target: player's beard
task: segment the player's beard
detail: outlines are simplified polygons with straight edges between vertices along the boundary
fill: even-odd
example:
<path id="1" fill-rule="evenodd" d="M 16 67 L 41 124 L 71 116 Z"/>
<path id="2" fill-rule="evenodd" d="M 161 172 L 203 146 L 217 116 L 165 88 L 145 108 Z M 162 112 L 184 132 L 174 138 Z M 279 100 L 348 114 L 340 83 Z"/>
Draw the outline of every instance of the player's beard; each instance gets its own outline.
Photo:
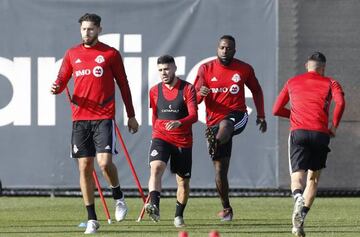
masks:
<path id="1" fill-rule="evenodd" d="M 172 84 L 175 78 L 175 75 L 169 76 L 169 79 L 163 83 L 170 85 Z"/>
<path id="2" fill-rule="evenodd" d="M 84 45 L 87 46 L 92 46 L 96 43 L 98 39 L 98 35 L 96 35 L 92 37 L 86 36 L 89 38 L 87 39 L 82 39 Z"/>

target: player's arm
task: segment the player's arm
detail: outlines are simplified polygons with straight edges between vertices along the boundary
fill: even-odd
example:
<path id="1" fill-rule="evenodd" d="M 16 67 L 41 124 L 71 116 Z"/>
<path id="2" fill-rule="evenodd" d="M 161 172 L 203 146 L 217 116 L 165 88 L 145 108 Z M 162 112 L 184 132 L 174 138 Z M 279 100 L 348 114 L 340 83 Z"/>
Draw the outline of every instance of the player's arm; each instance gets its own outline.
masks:
<path id="1" fill-rule="evenodd" d="M 130 132 L 135 134 L 138 130 L 138 123 L 135 117 L 134 107 L 133 106 L 131 93 L 124 67 L 122 59 L 119 52 L 118 51 L 114 51 L 114 55 L 111 62 L 111 68 L 116 82 L 120 90 L 121 94 L 126 110 L 128 118 L 128 127 Z"/>
<path id="2" fill-rule="evenodd" d="M 150 90 L 149 95 L 149 106 L 152 110 L 152 125 L 154 126 L 157 119 L 157 110 L 156 103 L 158 95 L 157 88 L 157 86 L 155 86 Z"/>
<path id="3" fill-rule="evenodd" d="M 65 55 L 63 58 L 62 64 L 58 73 L 57 79 L 56 80 L 52 85 L 50 91 L 53 94 L 58 94 L 60 93 L 66 88 L 67 84 L 71 77 L 73 70 L 70 60 L 69 53 L 69 51 L 68 50 L 65 54 Z"/>
<path id="4" fill-rule="evenodd" d="M 263 94 L 262 89 L 258 81 L 252 68 L 251 68 L 249 72 L 249 75 L 246 81 L 245 80 L 245 85 L 248 87 L 251 92 L 253 96 L 254 103 L 257 111 L 257 118 L 265 118 L 264 105 L 264 98 Z"/>
<path id="5" fill-rule="evenodd" d="M 288 118 L 290 117 L 290 110 L 285 107 L 289 100 L 289 97 L 287 83 L 286 83 L 283 88 L 280 92 L 273 106 L 272 112 L 274 116 L 278 116 Z"/>
<path id="6" fill-rule="evenodd" d="M 345 104 L 344 93 L 340 84 L 337 82 L 333 80 L 331 86 L 332 96 L 335 103 L 335 106 L 333 112 L 333 117 L 332 124 L 329 130 L 330 130 L 330 134 L 331 136 L 335 136 L 336 134 L 336 130 L 339 125 L 341 119 L 345 108 Z"/>
<path id="7" fill-rule="evenodd" d="M 257 111 L 257 117 L 256 124 L 259 125 L 259 130 L 264 133 L 267 129 L 267 124 L 265 119 L 264 104 L 264 98 L 263 94 L 262 89 L 255 75 L 254 71 L 251 67 L 249 73 L 249 75 L 246 80 L 244 84 L 248 87 L 251 92 L 253 96 L 254 103 Z"/>
<path id="8" fill-rule="evenodd" d="M 199 105 L 203 100 L 205 96 L 206 97 L 209 94 L 210 90 L 206 84 L 205 82 L 204 75 L 204 67 L 203 65 L 199 67 L 198 72 L 198 73 L 195 80 L 194 85 L 196 92 L 196 101 Z"/>
<path id="9" fill-rule="evenodd" d="M 194 86 L 193 86 L 189 84 L 189 85 L 186 86 L 185 96 L 185 100 L 188 112 L 188 116 L 179 120 L 182 124 L 187 125 L 193 124 L 193 123 L 197 122 L 198 118 L 198 112 L 197 114 L 198 107 L 197 109 L 196 92 Z"/>

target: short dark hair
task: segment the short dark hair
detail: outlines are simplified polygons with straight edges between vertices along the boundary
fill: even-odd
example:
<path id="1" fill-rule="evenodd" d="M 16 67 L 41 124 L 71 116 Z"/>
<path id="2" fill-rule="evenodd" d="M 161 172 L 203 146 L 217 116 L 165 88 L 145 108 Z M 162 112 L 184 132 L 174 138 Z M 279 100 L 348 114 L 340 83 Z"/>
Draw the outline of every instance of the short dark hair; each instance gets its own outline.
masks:
<path id="1" fill-rule="evenodd" d="M 236 42 L 234 37 L 230 35 L 224 35 L 220 37 L 220 41 L 225 39 L 228 40 L 232 41 L 234 44 L 235 46 L 236 44 Z"/>
<path id="2" fill-rule="evenodd" d="M 316 51 L 318 52 L 314 52 L 308 57 L 308 61 L 314 61 L 322 64 L 326 64 L 326 58 L 324 54 L 320 52 Z"/>
<path id="3" fill-rule="evenodd" d="M 100 27 L 101 19 L 101 17 L 99 15 L 91 13 L 85 13 L 84 15 L 79 18 L 78 22 L 79 22 L 81 25 L 83 21 L 88 21 L 93 22 L 96 26 Z"/>
<path id="4" fill-rule="evenodd" d="M 168 64 L 172 63 L 175 64 L 175 61 L 173 57 L 169 55 L 162 55 L 164 56 L 160 56 L 157 60 L 157 64 Z"/>

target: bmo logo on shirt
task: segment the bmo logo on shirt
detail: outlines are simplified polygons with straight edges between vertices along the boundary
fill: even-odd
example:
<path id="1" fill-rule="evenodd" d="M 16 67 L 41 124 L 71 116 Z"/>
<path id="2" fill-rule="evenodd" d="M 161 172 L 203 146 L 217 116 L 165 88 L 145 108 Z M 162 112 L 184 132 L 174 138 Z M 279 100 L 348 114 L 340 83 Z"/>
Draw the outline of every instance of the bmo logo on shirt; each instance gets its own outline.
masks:
<path id="1" fill-rule="evenodd" d="M 81 76 L 90 75 L 91 71 L 90 69 L 85 69 L 81 70 L 75 71 L 75 76 L 77 77 Z"/>
<path id="2" fill-rule="evenodd" d="M 232 84 L 230 88 L 225 87 L 215 88 L 210 88 L 211 92 L 214 93 L 225 93 L 230 92 L 232 94 L 236 94 L 238 93 L 240 89 L 238 85 L 236 84 Z"/>
<path id="3" fill-rule="evenodd" d="M 76 71 L 75 70 L 75 75 L 76 77 L 90 75 L 92 70 L 92 72 L 95 77 L 101 77 L 103 74 L 103 68 L 100 66 L 96 66 L 91 70 L 89 69 L 84 69 Z"/>

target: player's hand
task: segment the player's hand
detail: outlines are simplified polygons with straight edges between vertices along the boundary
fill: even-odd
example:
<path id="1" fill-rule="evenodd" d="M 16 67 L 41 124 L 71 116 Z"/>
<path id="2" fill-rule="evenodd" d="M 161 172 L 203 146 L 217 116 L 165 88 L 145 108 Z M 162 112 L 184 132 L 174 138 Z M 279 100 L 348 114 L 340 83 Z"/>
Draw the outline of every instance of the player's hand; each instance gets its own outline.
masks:
<path id="1" fill-rule="evenodd" d="M 331 138 L 332 136 L 332 138 L 336 136 L 336 129 L 338 129 L 334 126 L 332 124 L 329 130 L 329 134 Z"/>
<path id="2" fill-rule="evenodd" d="M 210 89 L 209 88 L 205 86 L 201 86 L 199 92 L 200 90 L 200 95 L 205 97 L 210 93 Z"/>
<path id="3" fill-rule="evenodd" d="M 173 121 L 171 121 L 167 122 L 165 126 L 166 130 L 171 130 L 179 127 L 183 124 L 179 121 L 177 120 Z"/>
<path id="4" fill-rule="evenodd" d="M 267 124 L 265 119 L 263 118 L 257 118 L 256 123 L 256 125 L 259 125 L 259 130 L 263 133 L 265 133 L 267 129 Z"/>
<path id="5" fill-rule="evenodd" d="M 53 83 L 51 87 L 50 93 L 51 92 L 53 94 L 58 94 L 60 87 L 58 84 L 54 83 Z"/>
<path id="6" fill-rule="evenodd" d="M 133 134 L 137 132 L 138 131 L 138 127 L 139 127 L 138 123 L 135 117 L 132 117 L 128 119 L 128 126 L 129 132 Z"/>

